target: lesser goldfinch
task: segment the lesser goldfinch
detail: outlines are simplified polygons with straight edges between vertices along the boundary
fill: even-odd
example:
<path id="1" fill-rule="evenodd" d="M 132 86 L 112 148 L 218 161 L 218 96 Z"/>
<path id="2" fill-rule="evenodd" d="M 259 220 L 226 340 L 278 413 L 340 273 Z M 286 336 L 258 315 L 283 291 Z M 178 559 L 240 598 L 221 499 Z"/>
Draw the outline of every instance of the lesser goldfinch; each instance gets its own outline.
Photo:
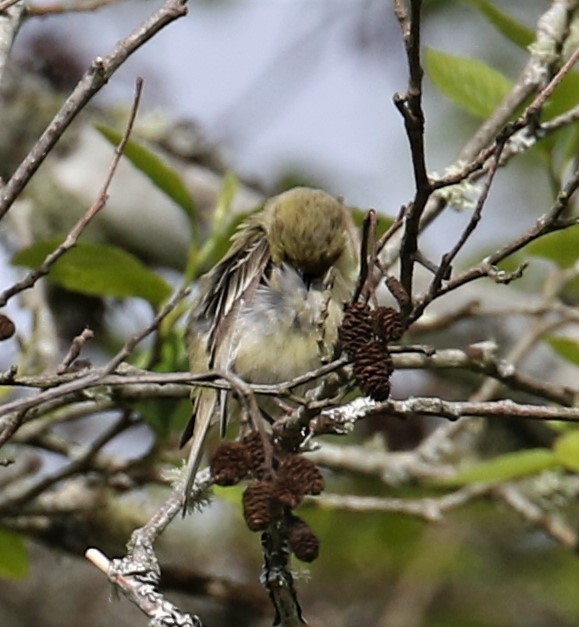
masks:
<path id="1" fill-rule="evenodd" d="M 343 313 L 343 304 L 351 297 L 357 272 L 357 256 L 349 213 L 341 201 L 321 190 L 298 187 L 269 199 L 262 210 L 245 221 L 233 237 L 230 250 L 220 262 L 201 279 L 200 292 L 188 323 L 187 339 L 191 371 L 195 372 L 215 369 L 233 372 L 250 383 L 277 383 L 289 380 L 320 366 L 332 354 Z M 200 461 L 204 439 L 219 406 L 223 415 L 226 409 L 226 394 L 206 388 L 196 391 L 192 419 L 182 437 L 182 444 L 193 437 L 186 470 L 186 497 L 190 492 Z"/>

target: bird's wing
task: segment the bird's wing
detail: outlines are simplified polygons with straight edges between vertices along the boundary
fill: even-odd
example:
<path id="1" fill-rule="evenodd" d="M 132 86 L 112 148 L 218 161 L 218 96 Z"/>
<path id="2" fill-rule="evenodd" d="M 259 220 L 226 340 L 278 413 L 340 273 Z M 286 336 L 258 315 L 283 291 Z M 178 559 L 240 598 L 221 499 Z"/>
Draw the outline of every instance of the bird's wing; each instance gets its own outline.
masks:
<path id="1" fill-rule="evenodd" d="M 230 346 L 225 346 L 240 307 L 263 278 L 271 258 L 270 251 L 264 228 L 260 222 L 252 220 L 234 238 L 230 251 L 206 276 L 207 282 L 204 286 L 203 295 L 193 313 L 192 325 L 197 321 L 211 321 L 207 343 L 210 368 L 229 368 Z"/>
<path id="2" fill-rule="evenodd" d="M 196 344 L 195 351 L 202 352 L 203 356 L 190 357 L 193 366 L 206 361 L 208 369 L 227 370 L 231 365 L 236 317 L 244 302 L 248 300 L 265 275 L 271 259 L 268 242 L 262 225 L 255 221 L 247 224 L 243 236 L 236 237 L 228 254 L 206 275 L 202 289 L 202 295 L 192 313 L 190 324 L 190 333 L 197 336 L 189 339 Z M 191 447 L 187 464 L 185 494 L 187 498 L 191 491 L 200 462 L 203 444 L 218 403 L 218 392 L 207 388 L 199 391 L 196 395 L 192 417 L 181 438 L 181 446 L 192 437 Z M 219 403 L 221 411 L 221 432 L 225 430 L 226 392 L 219 392 Z M 208 333 L 200 333 L 195 329 L 205 327 L 209 321 Z"/>

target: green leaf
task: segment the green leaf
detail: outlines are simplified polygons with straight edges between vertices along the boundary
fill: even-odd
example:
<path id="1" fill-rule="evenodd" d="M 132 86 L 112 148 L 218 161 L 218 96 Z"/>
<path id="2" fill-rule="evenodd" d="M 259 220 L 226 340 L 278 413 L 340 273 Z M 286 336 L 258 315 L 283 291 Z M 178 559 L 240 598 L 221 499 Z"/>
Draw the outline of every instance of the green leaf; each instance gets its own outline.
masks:
<path id="1" fill-rule="evenodd" d="M 508 453 L 487 461 L 484 461 L 463 470 L 453 477 L 437 480 L 433 483 L 442 486 L 457 486 L 480 482 L 499 482 L 511 480 L 540 472 L 558 465 L 558 461 L 551 450 L 538 448 L 512 453 Z"/>
<path id="2" fill-rule="evenodd" d="M 575 471 L 579 471 L 579 430 L 574 430 L 558 438 L 554 444 L 553 451 L 558 462 L 567 468 Z"/>
<path id="3" fill-rule="evenodd" d="M 561 268 L 570 268 L 574 266 L 579 257 L 579 227 L 578 225 L 550 234 L 544 236 L 533 242 L 523 250 L 532 255 L 548 259 L 554 262 Z"/>
<path id="4" fill-rule="evenodd" d="M 425 68 L 428 75 L 436 87 L 446 96 L 460 107 L 476 117 L 485 119 L 495 110 L 512 88 L 512 83 L 504 75 L 478 60 L 445 53 L 428 48 L 425 53 Z"/>
<path id="5" fill-rule="evenodd" d="M 535 39 L 535 35 L 534 31 L 508 14 L 496 7 L 495 4 L 487 0 L 467 0 L 467 3 L 473 6 L 484 15 L 493 26 L 510 41 L 521 48 L 526 49 L 532 44 Z"/>
<path id="6" fill-rule="evenodd" d="M 232 203 L 239 187 L 239 182 L 235 174 L 229 171 L 225 176 L 221 185 L 214 214 L 214 227 L 217 232 L 219 232 L 226 228 L 231 208 Z"/>
<path id="7" fill-rule="evenodd" d="M 185 211 L 193 224 L 196 216 L 196 208 L 194 200 L 179 174 L 159 157 L 146 147 L 133 140 L 128 140 L 124 151 L 125 155 L 133 165 L 152 181 L 155 186 L 163 192 Z M 96 124 L 95 127 L 109 142 L 115 146 L 119 144 L 122 138 L 122 134 L 115 130 L 103 124 Z"/>
<path id="8" fill-rule="evenodd" d="M 156 306 L 169 297 L 172 291 L 171 287 L 165 280 L 148 268 L 134 256 L 119 248 L 110 245 L 82 242 L 63 255 L 50 269 L 49 276 L 52 281 L 65 288 L 78 293 L 96 296 L 122 297 L 135 297 L 142 298 Z M 38 267 L 51 252 L 62 242 L 59 238 L 38 242 L 14 255 L 11 263 L 32 268 Z"/>
<path id="9" fill-rule="evenodd" d="M 559 130 L 559 133 L 562 139 L 560 145 L 563 149 L 563 153 L 568 161 L 574 159 L 579 152 L 579 122 L 576 122 L 571 125 Z"/>
<path id="10" fill-rule="evenodd" d="M 579 367 L 579 342 L 575 339 L 558 336 L 547 336 L 545 339 L 554 351 L 565 360 Z"/>
<path id="11" fill-rule="evenodd" d="M 23 535 L 4 529 L 0 529 L 0 578 L 15 579 L 23 579 L 28 576 L 29 566 L 28 552 L 26 548 L 25 539 Z"/>
<path id="12" fill-rule="evenodd" d="M 259 208 L 245 212 L 241 212 L 231 217 L 232 218 L 222 230 L 214 233 L 212 237 L 198 254 L 198 272 L 206 271 L 220 261 L 223 256 L 227 253 L 231 245 L 231 238 L 243 222 L 259 209 Z"/>

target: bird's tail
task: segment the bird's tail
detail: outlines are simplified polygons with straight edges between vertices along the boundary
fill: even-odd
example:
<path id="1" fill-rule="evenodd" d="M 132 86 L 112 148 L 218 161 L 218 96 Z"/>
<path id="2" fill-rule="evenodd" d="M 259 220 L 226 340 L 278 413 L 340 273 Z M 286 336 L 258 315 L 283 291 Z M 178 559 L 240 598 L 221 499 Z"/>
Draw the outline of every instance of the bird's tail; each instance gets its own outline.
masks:
<path id="1" fill-rule="evenodd" d="M 196 401 L 194 409 L 194 414 L 192 418 L 192 431 L 189 426 L 185 433 L 191 433 L 192 437 L 191 446 L 185 471 L 186 481 L 184 495 L 184 505 L 183 514 L 186 514 L 187 504 L 201 460 L 204 442 L 214 414 L 217 401 L 217 393 L 213 390 L 206 389 L 201 392 Z"/>

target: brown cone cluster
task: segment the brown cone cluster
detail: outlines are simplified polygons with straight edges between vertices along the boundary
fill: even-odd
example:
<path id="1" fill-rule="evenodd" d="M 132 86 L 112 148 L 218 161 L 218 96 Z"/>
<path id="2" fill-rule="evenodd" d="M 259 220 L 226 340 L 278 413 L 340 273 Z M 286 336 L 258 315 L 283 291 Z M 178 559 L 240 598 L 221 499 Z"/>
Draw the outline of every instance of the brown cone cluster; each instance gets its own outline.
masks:
<path id="1" fill-rule="evenodd" d="M 359 388 L 373 399 L 379 401 L 386 400 L 390 394 L 390 379 L 393 369 L 392 359 L 387 344 L 400 340 L 406 329 L 405 319 L 399 312 L 390 307 L 378 307 L 372 310 L 366 303 L 351 303 L 346 306 L 343 320 L 339 332 L 339 338 L 343 349 L 353 361 L 354 378 Z"/>
<path id="2" fill-rule="evenodd" d="M 234 485 L 245 479 L 251 480 L 244 492 L 242 501 L 244 518 L 250 531 L 264 531 L 273 523 L 283 520 L 287 533 L 288 546 L 301 561 L 311 561 L 316 558 L 319 550 L 319 541 L 313 532 L 305 522 L 293 515 L 291 510 L 301 504 L 305 495 L 318 495 L 324 490 L 324 480 L 320 471 L 310 460 L 299 454 L 288 454 L 277 451 L 271 441 L 266 444 L 272 447 L 271 456 L 271 464 L 267 465 L 262 433 L 254 432 L 237 442 L 223 442 L 211 457 L 210 468 L 215 483 L 222 486 Z"/>

